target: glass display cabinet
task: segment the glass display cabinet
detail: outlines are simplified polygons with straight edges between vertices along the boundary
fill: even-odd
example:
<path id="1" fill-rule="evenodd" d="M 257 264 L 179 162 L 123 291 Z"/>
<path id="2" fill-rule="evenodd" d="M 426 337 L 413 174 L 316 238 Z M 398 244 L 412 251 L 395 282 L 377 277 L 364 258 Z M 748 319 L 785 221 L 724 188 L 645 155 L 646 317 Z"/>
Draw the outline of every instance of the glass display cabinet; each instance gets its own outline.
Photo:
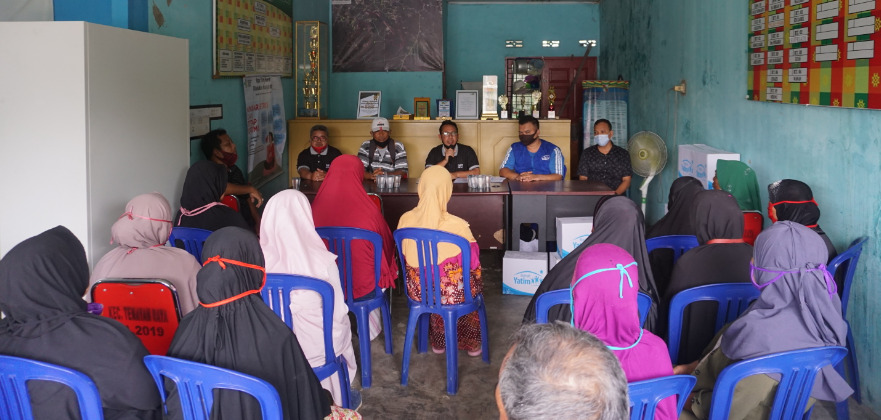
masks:
<path id="1" fill-rule="evenodd" d="M 327 119 L 328 78 L 329 40 L 327 25 L 319 21 L 296 21 L 295 26 L 295 61 L 296 67 L 294 76 L 295 82 L 295 104 L 297 112 L 297 118 L 312 119 Z"/>

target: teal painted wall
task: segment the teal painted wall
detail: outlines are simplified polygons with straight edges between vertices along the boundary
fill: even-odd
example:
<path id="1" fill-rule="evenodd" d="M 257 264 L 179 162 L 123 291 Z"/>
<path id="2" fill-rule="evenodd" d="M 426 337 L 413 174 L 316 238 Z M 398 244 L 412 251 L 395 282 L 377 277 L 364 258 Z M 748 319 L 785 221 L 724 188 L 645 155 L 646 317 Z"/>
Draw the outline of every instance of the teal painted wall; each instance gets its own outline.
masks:
<path id="1" fill-rule="evenodd" d="M 237 164 L 247 175 L 247 145 L 244 94 L 241 77 L 212 78 L 212 52 L 213 48 L 212 35 L 213 22 L 212 17 L 213 0 L 194 0 L 186 2 L 153 2 L 149 7 L 156 7 L 164 18 L 163 26 L 159 26 L 151 9 L 149 26 L 150 32 L 189 40 L 190 98 L 190 105 L 222 104 L 224 119 L 211 121 L 211 128 L 225 128 L 236 144 L 239 157 Z M 288 151 L 286 146 L 283 161 L 283 174 L 261 188 L 265 198 L 289 186 L 288 173 Z M 293 78 L 281 78 L 284 91 L 286 120 L 293 117 Z M 199 140 L 191 140 L 191 162 L 205 158 L 199 149 Z"/>
<path id="2" fill-rule="evenodd" d="M 632 131 L 649 130 L 659 133 L 667 142 L 672 162 L 676 157 L 674 144 L 702 143 L 736 152 L 756 171 L 761 186 L 782 178 L 800 179 L 811 185 L 822 212 L 821 225 L 840 251 L 856 237 L 867 234 L 871 238 L 861 258 L 852 291 L 848 318 L 854 332 L 861 375 L 864 403 L 881 413 L 881 349 L 877 345 L 881 332 L 874 323 L 881 313 L 881 285 L 874 280 L 881 266 L 881 184 L 874 179 L 881 166 L 881 111 L 763 103 L 746 100 L 748 5 L 741 1 L 669 0 L 618 0 L 601 2 L 600 10 L 603 17 L 599 71 L 601 78 L 621 74 L 631 82 L 629 119 Z M 670 184 L 675 176 L 676 163 L 668 163 L 662 177 L 651 186 L 649 218 L 655 220 L 660 217 Z M 688 82 L 687 96 L 681 97 L 669 90 L 683 78 Z M 767 192 L 763 190 L 763 201 L 767 204 Z"/>

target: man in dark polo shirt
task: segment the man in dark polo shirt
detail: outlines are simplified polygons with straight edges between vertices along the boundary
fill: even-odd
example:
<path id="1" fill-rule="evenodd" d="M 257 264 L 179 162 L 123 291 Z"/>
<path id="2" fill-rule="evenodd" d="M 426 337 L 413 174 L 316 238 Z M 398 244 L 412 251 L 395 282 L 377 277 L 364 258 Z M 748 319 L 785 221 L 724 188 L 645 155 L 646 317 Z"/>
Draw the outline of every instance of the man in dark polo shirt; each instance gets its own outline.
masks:
<path id="1" fill-rule="evenodd" d="M 246 181 L 243 173 L 236 164 L 238 157 L 235 144 L 224 129 L 214 129 L 201 137 L 200 148 L 207 159 L 227 167 L 228 181 L 224 195 L 235 195 L 239 202 L 239 211 L 247 223 L 258 233 L 261 217 L 257 209 L 263 202 L 262 194 L 254 187 Z"/>
<path id="2" fill-rule="evenodd" d="M 598 119 L 594 125 L 594 145 L 584 149 L 580 159 L 577 173 L 580 180 L 594 180 L 602 182 L 612 189 L 619 195 L 624 194 L 630 186 L 632 173 L 630 155 L 627 150 L 612 143 L 613 132 L 611 122 L 605 119 Z"/>
<path id="3" fill-rule="evenodd" d="M 304 150 L 298 155 L 297 164 L 297 169 L 301 178 L 317 181 L 323 181 L 332 161 L 341 154 L 340 150 L 328 145 L 328 130 L 326 126 L 318 124 L 312 127 L 310 131 L 310 147 Z"/>
<path id="4" fill-rule="evenodd" d="M 446 120 L 441 123 L 439 130 L 439 138 L 442 144 L 430 150 L 426 158 L 425 165 L 426 168 L 435 165 L 439 165 L 443 166 L 450 172 L 453 179 L 458 178 L 464 178 L 471 174 L 475 175 L 480 174 L 479 163 L 476 154 L 472 148 L 466 145 L 459 145 L 458 142 L 459 135 L 457 125 L 452 121 Z"/>

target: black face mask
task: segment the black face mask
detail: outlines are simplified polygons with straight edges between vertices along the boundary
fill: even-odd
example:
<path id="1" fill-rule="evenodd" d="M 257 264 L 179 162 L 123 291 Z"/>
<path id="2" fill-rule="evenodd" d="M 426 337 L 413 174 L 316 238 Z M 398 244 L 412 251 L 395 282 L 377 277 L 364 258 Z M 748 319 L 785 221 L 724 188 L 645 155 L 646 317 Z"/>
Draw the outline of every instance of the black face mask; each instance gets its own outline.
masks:
<path id="1" fill-rule="evenodd" d="M 456 145 L 455 144 L 451 145 L 449 145 L 443 144 L 443 146 L 447 149 L 452 149 L 456 147 Z"/>
<path id="2" fill-rule="evenodd" d="M 386 141 L 382 142 L 374 140 L 374 141 L 378 147 L 383 148 L 387 147 L 389 144 L 391 139 L 387 139 Z"/>
<path id="3" fill-rule="evenodd" d="M 521 143 L 525 146 L 528 146 L 533 143 L 536 139 L 534 138 L 534 134 L 530 134 L 532 135 L 519 135 L 519 139 Z"/>

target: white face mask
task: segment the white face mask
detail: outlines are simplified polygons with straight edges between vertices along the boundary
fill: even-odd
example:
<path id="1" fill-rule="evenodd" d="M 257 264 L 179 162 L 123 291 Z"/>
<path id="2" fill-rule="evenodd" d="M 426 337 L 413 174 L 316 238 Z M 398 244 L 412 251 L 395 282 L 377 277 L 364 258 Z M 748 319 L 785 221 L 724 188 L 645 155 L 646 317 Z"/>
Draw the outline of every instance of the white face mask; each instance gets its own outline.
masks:
<path id="1" fill-rule="evenodd" d="M 594 140 L 596 144 L 602 147 L 608 144 L 610 140 L 609 136 L 606 134 L 600 134 L 594 136 Z"/>

